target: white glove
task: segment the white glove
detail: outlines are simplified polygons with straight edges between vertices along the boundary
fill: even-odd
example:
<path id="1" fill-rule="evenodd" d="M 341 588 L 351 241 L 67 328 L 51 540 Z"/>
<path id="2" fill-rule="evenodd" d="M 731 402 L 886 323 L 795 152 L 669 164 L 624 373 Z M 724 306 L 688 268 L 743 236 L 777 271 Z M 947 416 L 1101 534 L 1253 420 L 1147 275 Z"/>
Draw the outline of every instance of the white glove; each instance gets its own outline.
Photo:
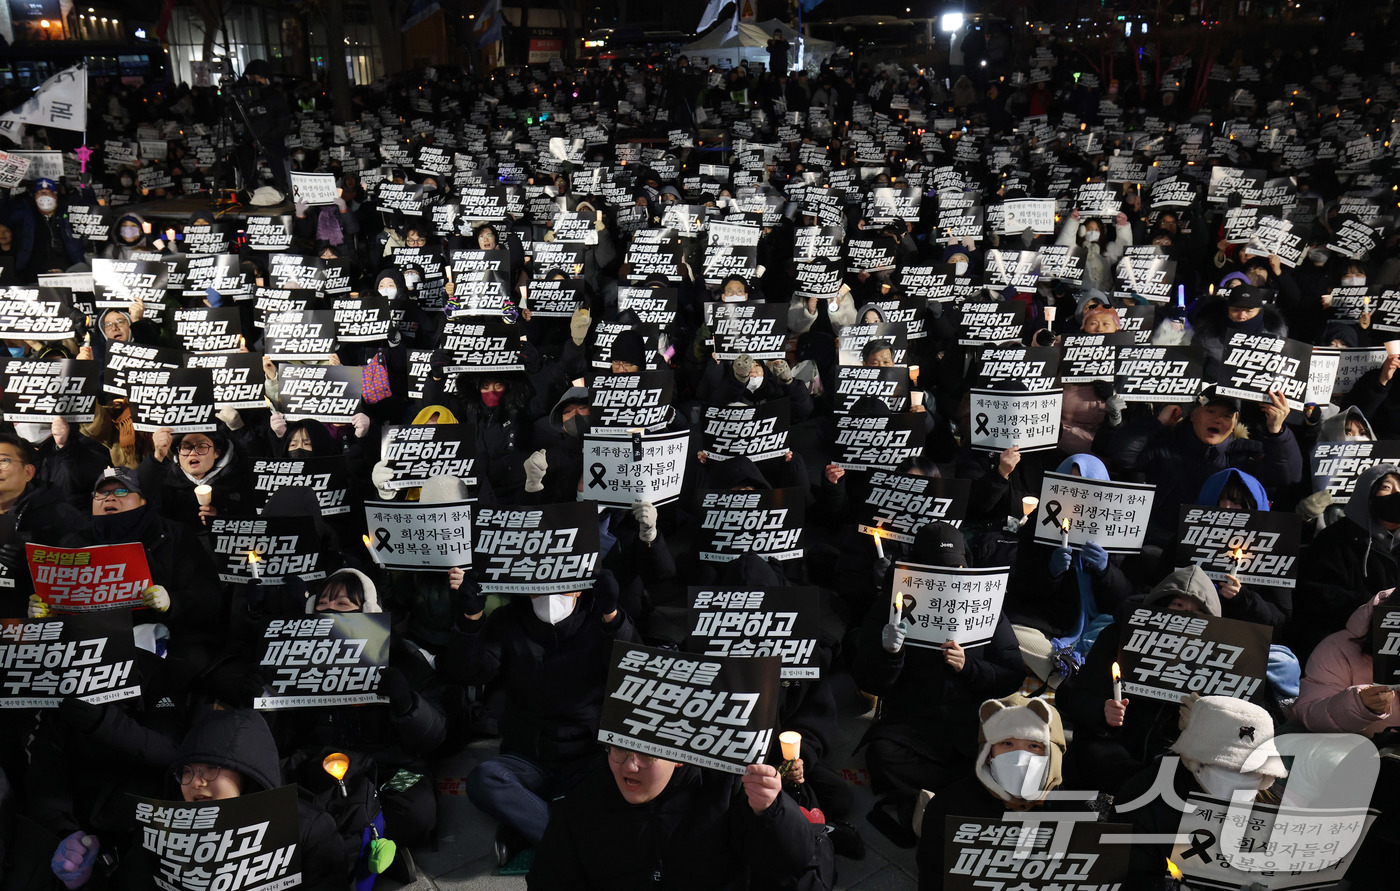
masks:
<path id="1" fill-rule="evenodd" d="M 648 502 L 640 501 L 632 504 L 632 513 L 640 528 L 639 538 L 644 542 L 653 542 L 657 535 L 657 511 L 655 506 Z"/>
<path id="2" fill-rule="evenodd" d="M 352 416 L 352 424 L 356 438 L 363 438 L 368 434 L 371 424 L 371 420 L 368 415 L 361 412 Z"/>
<path id="3" fill-rule="evenodd" d="M 162 585 L 152 585 L 145 590 L 142 595 L 142 601 L 145 606 L 159 612 L 167 612 L 171 603 L 167 590 Z"/>
<path id="4" fill-rule="evenodd" d="M 273 412 L 270 418 L 269 424 L 270 428 L 275 435 L 280 438 L 286 435 L 287 427 L 287 422 L 284 414 L 280 412 Z"/>
<path id="5" fill-rule="evenodd" d="M 31 595 L 28 604 L 28 618 L 45 618 L 51 616 L 52 612 L 48 604 L 43 601 L 36 595 Z"/>
<path id="6" fill-rule="evenodd" d="M 372 481 L 382 499 L 389 500 L 394 497 L 395 491 L 385 487 L 393 478 L 393 474 L 386 461 L 380 461 L 373 466 L 371 477 Z"/>
<path id="7" fill-rule="evenodd" d="M 222 422 L 232 431 L 237 431 L 245 425 L 238 411 L 231 407 L 226 406 L 215 413 L 215 417 Z"/>
<path id="8" fill-rule="evenodd" d="M 541 449 L 531 454 L 524 462 L 524 469 L 526 473 L 525 491 L 529 493 L 536 493 L 542 491 L 543 487 L 542 481 L 548 468 L 545 450 Z"/>
<path id="9" fill-rule="evenodd" d="M 883 648 L 889 653 L 894 654 L 901 652 L 905 640 L 907 628 L 906 624 L 902 622 L 898 624 L 886 624 L 882 630 L 881 639 Z"/>

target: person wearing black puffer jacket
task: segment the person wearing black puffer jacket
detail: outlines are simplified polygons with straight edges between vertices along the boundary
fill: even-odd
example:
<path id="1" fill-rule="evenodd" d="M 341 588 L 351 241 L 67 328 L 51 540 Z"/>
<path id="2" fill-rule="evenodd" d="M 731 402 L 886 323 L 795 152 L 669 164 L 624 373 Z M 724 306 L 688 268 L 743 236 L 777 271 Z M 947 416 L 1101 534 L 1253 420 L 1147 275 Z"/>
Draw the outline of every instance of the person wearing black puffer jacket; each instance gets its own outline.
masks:
<path id="1" fill-rule="evenodd" d="M 203 799 L 221 800 L 282 787 L 277 750 L 262 715 L 247 709 L 207 711 L 197 719 L 168 765 L 172 769 L 164 798 L 182 798 L 188 802 Z M 142 846 L 139 832 L 122 847 L 116 872 L 109 877 L 94 869 L 97 857 L 86 855 L 100 842 L 104 847 L 109 843 L 80 829 L 61 841 L 54 852 L 54 869 L 63 868 L 62 874 L 49 876 L 53 884 L 29 886 L 88 891 L 107 889 L 148 889 L 158 869 Z M 331 815 L 303 799 L 298 800 L 298 850 L 301 860 L 301 888 L 311 891 L 339 891 L 347 886 L 358 849 L 344 842 Z"/>
<path id="2" fill-rule="evenodd" d="M 618 607 L 619 588 L 611 572 L 602 572 L 591 592 L 517 597 L 484 618 L 484 599 L 473 591 L 463 598 L 464 614 L 459 618 L 460 642 L 437 661 L 441 674 L 464 686 L 499 682 L 506 696 L 501 723 L 501 755 L 478 766 L 467 778 L 467 792 L 473 803 L 504 825 L 499 840 L 506 850 L 540 843 L 549 815 L 548 801 L 575 783 L 599 759 L 595 740 L 614 641 L 642 642 L 629 616 Z"/>

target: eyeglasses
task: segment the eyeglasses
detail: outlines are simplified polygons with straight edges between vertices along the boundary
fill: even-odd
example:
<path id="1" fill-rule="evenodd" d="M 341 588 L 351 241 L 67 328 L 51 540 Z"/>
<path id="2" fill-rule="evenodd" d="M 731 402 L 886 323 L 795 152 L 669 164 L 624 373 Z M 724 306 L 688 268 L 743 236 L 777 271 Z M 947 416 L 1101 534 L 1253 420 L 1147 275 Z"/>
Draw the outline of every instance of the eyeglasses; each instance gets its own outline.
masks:
<path id="1" fill-rule="evenodd" d="M 5 456 L 0 456 L 0 471 L 5 471 L 18 464 L 22 466 L 28 463 L 22 459 Z"/>
<path id="2" fill-rule="evenodd" d="M 411 236 L 406 239 L 406 245 L 412 247 L 421 247 L 426 245 L 426 238 L 415 236 Z"/>
<path id="3" fill-rule="evenodd" d="M 607 747 L 609 760 L 614 764 L 625 765 L 631 757 L 636 757 L 640 769 L 652 768 L 658 759 L 656 756 L 646 755 L 634 751 L 612 746 Z"/>
<path id="4" fill-rule="evenodd" d="M 173 769 L 174 778 L 183 786 L 190 784 L 196 776 L 206 783 L 211 783 L 218 779 L 221 774 L 222 768 L 217 766 L 209 767 L 186 765 Z"/>
<path id="5" fill-rule="evenodd" d="M 129 327 L 130 323 L 124 319 L 118 319 L 103 324 L 103 329 L 107 331 L 118 330 Z"/>
<path id="6" fill-rule="evenodd" d="M 93 500 L 98 501 L 104 501 L 110 498 L 121 498 L 131 494 L 133 490 L 123 487 L 120 487 L 109 490 L 103 491 L 93 491 L 92 496 Z"/>
<path id="7" fill-rule="evenodd" d="M 214 449 L 211 443 L 204 443 L 181 443 L 178 450 L 180 454 L 190 454 L 207 455 Z"/>

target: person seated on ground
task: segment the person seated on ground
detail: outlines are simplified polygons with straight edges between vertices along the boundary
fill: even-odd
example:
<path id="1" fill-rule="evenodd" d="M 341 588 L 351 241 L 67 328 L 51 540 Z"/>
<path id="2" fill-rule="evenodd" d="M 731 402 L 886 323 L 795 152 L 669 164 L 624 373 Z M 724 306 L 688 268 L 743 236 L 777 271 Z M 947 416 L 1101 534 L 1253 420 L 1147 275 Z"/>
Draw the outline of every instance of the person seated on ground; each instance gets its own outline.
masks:
<path id="1" fill-rule="evenodd" d="M 1002 699 L 985 701 L 980 708 L 979 751 L 974 774 L 961 778 L 927 800 L 920 817 L 917 857 L 920 891 L 938 891 L 944 884 L 945 823 L 947 816 L 999 819 L 1008 811 L 1059 810 L 1049 802 L 1049 793 L 1061 785 L 1065 737 L 1059 713 L 1043 698 L 1028 699 L 1018 694 Z"/>
<path id="2" fill-rule="evenodd" d="M 795 878 L 800 889 L 827 887 L 817 882 L 818 833 L 783 790 L 777 769 L 767 764 L 750 765 L 742 777 L 670 761 L 609 745 L 605 765 L 596 765 L 556 806 L 528 877 L 530 891 L 641 891 L 654 888 L 702 891 L 724 891 L 789 884 Z"/>

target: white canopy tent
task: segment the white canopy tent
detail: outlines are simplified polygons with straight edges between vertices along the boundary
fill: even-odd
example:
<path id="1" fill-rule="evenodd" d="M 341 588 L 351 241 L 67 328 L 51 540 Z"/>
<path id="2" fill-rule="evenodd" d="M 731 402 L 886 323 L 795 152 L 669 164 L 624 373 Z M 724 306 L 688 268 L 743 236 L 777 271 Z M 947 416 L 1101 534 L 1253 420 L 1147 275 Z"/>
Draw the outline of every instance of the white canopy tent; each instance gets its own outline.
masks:
<path id="1" fill-rule="evenodd" d="M 802 67 L 809 71 L 817 71 L 836 49 L 835 43 L 802 36 L 789 26 L 777 20 L 758 23 L 739 23 L 736 31 L 731 34 L 732 20 L 722 18 L 711 30 L 692 43 L 681 48 L 680 52 L 695 60 L 704 59 L 710 65 L 722 65 L 727 60 L 731 68 L 748 61 L 768 64 L 768 42 L 779 30 L 791 45 L 790 68 L 797 69 L 800 39 Z"/>

